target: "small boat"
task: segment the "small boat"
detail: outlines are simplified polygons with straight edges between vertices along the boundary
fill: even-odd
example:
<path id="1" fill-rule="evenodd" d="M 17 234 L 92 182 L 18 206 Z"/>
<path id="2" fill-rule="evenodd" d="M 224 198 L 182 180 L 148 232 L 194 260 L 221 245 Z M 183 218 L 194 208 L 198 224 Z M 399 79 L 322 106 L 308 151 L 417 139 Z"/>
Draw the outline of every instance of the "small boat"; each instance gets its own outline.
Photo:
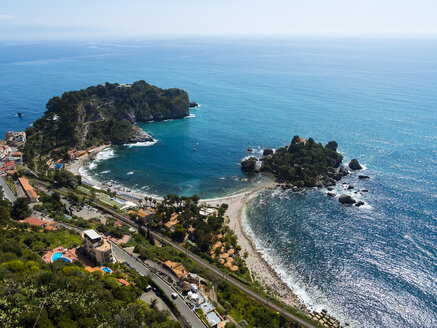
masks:
<path id="1" fill-rule="evenodd" d="M 196 151 L 196 148 L 194 146 L 193 151 Z"/>
<path id="2" fill-rule="evenodd" d="M 20 112 L 18 112 L 17 115 L 18 117 L 22 117 L 22 113 Z"/>

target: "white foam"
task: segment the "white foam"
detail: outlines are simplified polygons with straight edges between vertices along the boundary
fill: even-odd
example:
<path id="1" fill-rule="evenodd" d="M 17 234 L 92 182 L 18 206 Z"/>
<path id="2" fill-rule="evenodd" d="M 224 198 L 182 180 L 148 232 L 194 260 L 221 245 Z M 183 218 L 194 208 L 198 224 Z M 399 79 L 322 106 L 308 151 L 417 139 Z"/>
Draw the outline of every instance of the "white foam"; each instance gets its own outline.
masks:
<path id="1" fill-rule="evenodd" d="M 186 118 L 192 118 L 196 117 L 196 115 L 192 113 L 191 114 L 185 117 Z"/>
<path id="2" fill-rule="evenodd" d="M 126 174 L 127 175 L 133 175 L 134 173 L 135 172 L 131 171 Z"/>
<path id="3" fill-rule="evenodd" d="M 88 164 L 88 169 L 91 170 L 96 168 L 97 166 L 97 164 L 93 162 L 92 162 Z"/>
<path id="4" fill-rule="evenodd" d="M 131 144 L 126 144 L 123 146 L 128 146 L 129 148 L 136 147 L 146 147 L 151 146 L 157 143 L 158 140 L 154 139 L 153 141 L 139 142 Z"/>
<path id="5" fill-rule="evenodd" d="M 112 172 L 109 170 L 104 170 L 106 171 L 102 171 L 101 174 L 106 174 Z"/>
<path id="6" fill-rule="evenodd" d="M 106 149 L 98 153 L 95 159 L 95 161 L 100 161 L 109 159 L 115 157 L 115 154 L 113 149 L 111 148 L 106 148 Z"/>

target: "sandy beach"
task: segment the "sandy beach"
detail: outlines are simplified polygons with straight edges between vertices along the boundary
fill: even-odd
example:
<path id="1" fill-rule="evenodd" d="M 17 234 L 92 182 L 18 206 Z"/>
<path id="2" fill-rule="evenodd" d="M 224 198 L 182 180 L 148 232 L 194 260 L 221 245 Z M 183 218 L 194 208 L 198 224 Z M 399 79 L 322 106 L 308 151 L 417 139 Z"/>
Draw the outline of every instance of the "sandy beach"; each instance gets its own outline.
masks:
<path id="1" fill-rule="evenodd" d="M 264 286 L 273 294 L 286 304 L 307 312 L 307 309 L 286 283 L 282 281 L 276 273 L 257 250 L 255 245 L 251 238 L 246 233 L 243 223 L 245 206 L 247 202 L 257 194 L 262 191 L 268 189 L 276 188 L 277 184 L 272 181 L 263 184 L 255 189 L 230 196 L 212 199 L 201 200 L 201 202 L 211 206 L 216 206 L 225 203 L 229 205 L 228 209 L 226 213 L 228 220 L 227 224 L 235 233 L 238 239 L 238 242 L 242 249 L 242 254 L 247 252 L 246 264 L 253 278 Z M 85 161 L 89 160 L 100 152 L 111 146 L 104 145 L 95 148 L 86 155 L 78 159 L 66 166 L 69 171 L 76 175 L 81 175 L 80 170 Z M 91 181 L 82 175 L 83 182 L 101 187 L 106 187 L 101 184 Z M 116 188 L 110 188 L 125 196 L 125 192 L 118 191 Z M 132 195 L 132 198 L 140 198 L 144 195 Z"/>
<path id="2" fill-rule="evenodd" d="M 251 238 L 247 235 L 243 224 L 245 207 L 247 202 L 257 194 L 262 191 L 268 189 L 277 188 L 276 182 L 270 182 L 264 184 L 258 188 L 247 192 L 232 196 L 202 201 L 210 206 L 215 206 L 224 203 L 230 205 L 226 213 L 229 219 L 228 225 L 235 233 L 238 239 L 238 242 L 242 249 L 241 254 L 247 252 L 246 264 L 250 271 L 253 278 L 267 288 L 269 292 L 277 296 L 280 300 L 289 305 L 307 312 L 307 309 L 286 283 L 282 281 L 276 273 L 257 250 L 255 245 Z"/>

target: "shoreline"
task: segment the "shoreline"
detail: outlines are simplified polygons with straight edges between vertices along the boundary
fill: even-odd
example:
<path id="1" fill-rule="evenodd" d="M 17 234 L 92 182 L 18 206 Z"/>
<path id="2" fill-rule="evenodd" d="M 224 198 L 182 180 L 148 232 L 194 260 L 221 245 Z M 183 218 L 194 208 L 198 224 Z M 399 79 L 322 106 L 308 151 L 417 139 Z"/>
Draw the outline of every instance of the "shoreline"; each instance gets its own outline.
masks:
<path id="1" fill-rule="evenodd" d="M 255 197 L 261 192 L 268 189 L 273 189 L 277 187 L 277 183 L 272 181 L 250 191 L 236 195 L 218 198 L 211 200 L 201 200 L 202 202 L 212 206 L 216 206 L 225 203 L 229 205 L 227 212 L 227 217 L 230 222 L 225 222 L 234 232 L 237 237 L 238 243 L 241 247 L 241 253 L 247 252 L 248 255 L 245 261 L 253 279 L 257 281 L 264 287 L 268 289 L 269 293 L 273 294 L 286 304 L 308 313 L 309 310 L 289 286 L 280 278 L 278 274 L 268 263 L 258 251 L 254 242 L 245 229 L 243 222 L 246 206 L 248 201 Z"/>
<path id="2" fill-rule="evenodd" d="M 273 181 L 266 182 L 252 190 L 243 191 L 237 194 L 209 199 L 201 199 L 200 202 L 210 206 L 216 206 L 225 203 L 229 205 L 226 216 L 228 220 L 226 223 L 234 232 L 241 247 L 241 253 L 247 252 L 248 256 L 245 260 L 247 266 L 253 279 L 259 282 L 265 288 L 286 304 L 308 313 L 309 310 L 302 302 L 289 286 L 280 278 L 278 274 L 268 263 L 258 251 L 254 242 L 245 229 L 243 222 L 247 202 L 261 192 L 268 189 L 273 189 L 277 187 L 277 183 Z M 145 197 L 134 192 L 124 192 L 115 187 L 109 187 L 99 182 L 90 180 L 88 177 L 83 175 L 80 170 L 86 161 L 90 160 L 100 152 L 112 146 L 110 145 L 102 145 L 91 150 L 88 154 L 81 157 L 66 166 L 67 170 L 76 175 L 80 175 L 85 184 L 102 188 L 110 188 L 121 196 L 127 197 L 133 200 Z M 154 196 L 148 196 L 160 201 L 162 198 Z"/>

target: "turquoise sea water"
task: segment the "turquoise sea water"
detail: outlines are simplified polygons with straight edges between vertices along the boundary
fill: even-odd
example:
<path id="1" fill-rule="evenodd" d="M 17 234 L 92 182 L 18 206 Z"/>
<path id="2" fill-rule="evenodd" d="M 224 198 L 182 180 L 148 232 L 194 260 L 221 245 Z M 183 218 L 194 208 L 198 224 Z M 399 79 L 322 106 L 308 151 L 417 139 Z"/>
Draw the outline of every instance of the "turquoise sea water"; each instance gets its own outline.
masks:
<path id="1" fill-rule="evenodd" d="M 326 308 L 340 319 L 358 327 L 433 327 L 437 326 L 437 96 L 437 42 L 402 40 L 278 40 L 156 41 L 121 43 L 94 43 L 0 44 L 0 130 L 22 129 L 40 116 L 48 99 L 67 90 L 73 90 L 108 81 L 126 83 L 141 79 L 161 87 L 177 87 L 188 91 L 191 100 L 200 103 L 201 107 L 192 111 L 193 117 L 173 121 L 141 124 L 157 141 L 154 145 L 115 148 L 104 153 L 92 165 L 88 172 L 96 179 L 112 180 L 127 187 L 158 195 L 170 192 L 188 195 L 196 193 L 205 198 L 227 194 L 249 187 L 258 181 L 245 181 L 238 165 L 242 158 L 248 155 L 247 148 L 279 147 L 289 142 L 294 134 L 324 142 L 336 140 L 347 161 L 355 157 L 363 163 L 371 180 L 360 182 L 354 174 L 345 180 L 356 188 L 346 191 L 367 204 L 359 209 L 340 206 L 337 199 L 326 197 L 322 190 L 310 190 L 303 193 L 265 192 L 248 206 L 246 224 L 264 256 L 303 300 L 316 309 Z M 15 117 L 18 110 L 24 114 L 22 118 Z M 353 193 L 368 188 L 368 193 Z"/>

